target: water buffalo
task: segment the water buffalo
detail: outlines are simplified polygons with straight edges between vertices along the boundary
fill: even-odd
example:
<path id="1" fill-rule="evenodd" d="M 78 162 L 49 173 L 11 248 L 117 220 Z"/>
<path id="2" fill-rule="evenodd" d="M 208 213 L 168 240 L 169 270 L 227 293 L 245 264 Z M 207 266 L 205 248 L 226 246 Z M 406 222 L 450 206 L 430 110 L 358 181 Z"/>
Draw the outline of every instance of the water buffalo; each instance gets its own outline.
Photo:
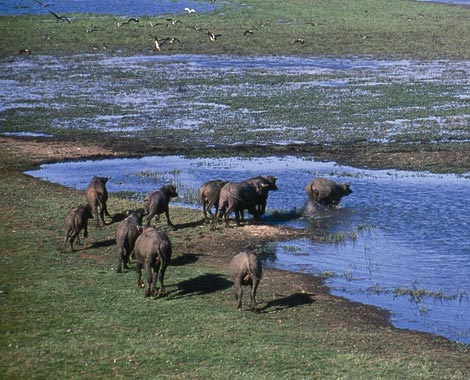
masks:
<path id="1" fill-rule="evenodd" d="M 255 187 L 257 196 L 256 199 L 256 206 L 259 216 L 264 215 L 266 208 L 269 191 L 277 191 L 278 189 L 276 184 L 277 178 L 269 175 L 270 176 L 260 176 L 248 179 L 248 180 L 243 181 Z"/>
<path id="2" fill-rule="evenodd" d="M 235 212 L 236 224 L 240 227 L 240 217 L 244 210 L 248 210 L 254 217 L 255 221 L 259 220 L 259 214 L 256 207 L 258 198 L 255 187 L 245 182 L 227 182 L 222 188 L 220 192 L 218 208 L 217 214 L 214 214 L 212 229 L 215 230 L 218 221 L 223 215 L 225 222 L 225 226 L 228 227 L 229 223 L 228 217 L 233 210 Z"/>
<path id="3" fill-rule="evenodd" d="M 169 215 L 169 203 L 171 198 L 179 197 L 174 185 L 164 185 L 158 190 L 147 195 L 144 200 L 143 205 L 144 209 L 144 213 L 146 216 L 145 223 L 145 227 L 149 227 L 151 221 L 154 217 L 164 213 L 166 217 L 168 225 L 174 228 Z"/>
<path id="4" fill-rule="evenodd" d="M 204 220 L 207 221 L 209 220 L 208 213 L 212 219 L 214 215 L 211 210 L 215 205 L 215 214 L 217 214 L 220 191 L 221 189 L 227 182 L 219 179 L 216 180 L 212 180 L 205 183 L 199 188 L 199 200 L 202 205 L 203 209 Z"/>
<path id="5" fill-rule="evenodd" d="M 140 288 L 146 287 L 142 281 L 142 268 L 144 268 L 146 274 L 147 286 L 145 293 L 146 297 L 153 295 L 165 295 L 164 278 L 165 272 L 170 262 L 172 253 L 172 246 L 168 237 L 164 232 L 158 231 L 153 226 L 144 229 L 140 236 L 136 240 L 133 252 L 136 260 L 136 269 L 138 285 Z M 157 278 L 160 284 L 160 288 L 157 292 L 156 286 Z"/>
<path id="6" fill-rule="evenodd" d="M 243 293 L 242 289 L 242 285 L 249 286 L 251 287 L 251 306 L 252 310 L 256 310 L 257 303 L 256 302 L 256 292 L 262 276 L 262 264 L 255 254 L 248 252 L 242 252 L 233 257 L 229 265 L 229 272 L 231 277 L 234 282 L 236 294 L 237 308 L 241 308 L 242 304 L 242 297 Z"/>
<path id="7" fill-rule="evenodd" d="M 106 188 L 106 184 L 110 177 L 101 177 L 95 176 L 90 183 L 87 188 L 85 194 L 86 199 L 88 203 L 91 207 L 95 214 L 96 222 L 96 226 L 99 227 L 99 223 L 98 212 L 101 220 L 103 224 L 106 224 L 104 217 L 105 214 L 111 218 L 111 216 L 108 211 L 107 208 L 108 193 Z"/>
<path id="8" fill-rule="evenodd" d="M 324 178 L 316 178 L 307 184 L 305 188 L 309 202 L 316 202 L 321 205 L 329 207 L 333 206 L 337 206 L 340 202 L 343 196 L 346 196 L 352 193 L 352 191 L 349 184 L 345 183 L 339 184 L 332 180 Z"/>
<path id="9" fill-rule="evenodd" d="M 128 270 L 129 257 L 134 247 L 136 239 L 140 234 L 142 230 L 141 226 L 143 210 L 138 210 L 129 212 L 127 217 L 118 225 L 116 232 L 116 243 L 118 248 L 119 254 L 119 262 L 115 272 L 119 273 L 122 272 L 122 266 Z"/>
<path id="10" fill-rule="evenodd" d="M 86 205 L 84 206 L 80 206 L 71 210 L 65 219 L 65 230 L 63 242 L 63 247 L 62 252 L 65 252 L 66 248 L 67 242 L 70 242 L 72 253 L 74 250 L 73 244 L 76 238 L 80 244 L 79 234 L 83 229 L 83 237 L 86 238 L 88 237 L 88 219 L 93 218 L 92 209 L 90 205 Z"/>

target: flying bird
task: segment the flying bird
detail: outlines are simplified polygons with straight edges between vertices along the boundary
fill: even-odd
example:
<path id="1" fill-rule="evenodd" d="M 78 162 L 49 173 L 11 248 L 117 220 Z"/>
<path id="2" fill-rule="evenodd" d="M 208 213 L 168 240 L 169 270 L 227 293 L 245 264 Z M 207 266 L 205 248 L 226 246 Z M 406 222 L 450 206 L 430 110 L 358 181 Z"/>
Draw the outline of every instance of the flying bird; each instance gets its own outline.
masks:
<path id="1" fill-rule="evenodd" d="M 186 7 L 187 8 L 184 8 L 186 12 L 190 14 L 192 13 L 196 13 L 196 10 L 195 9 Z"/>
<path id="2" fill-rule="evenodd" d="M 88 33 L 92 33 L 98 31 L 98 28 L 95 26 L 94 25 L 91 29 L 87 28 L 85 28 L 85 32 Z"/>
<path id="3" fill-rule="evenodd" d="M 46 7 L 52 5 L 45 2 L 36 0 L 34 0 L 34 1 L 43 7 Z"/>
<path id="4" fill-rule="evenodd" d="M 113 18 L 117 23 L 118 27 L 119 27 L 130 24 L 132 22 L 139 23 L 139 19 L 133 17 L 124 22 L 121 22 L 115 18 Z"/>
<path id="5" fill-rule="evenodd" d="M 211 42 L 216 42 L 217 38 L 221 36 L 221 34 L 215 34 L 212 32 L 208 31 L 207 34 Z"/>
<path id="6" fill-rule="evenodd" d="M 359 34 L 353 34 L 358 37 L 359 37 L 364 40 L 372 38 L 371 36 Z"/>
<path id="7" fill-rule="evenodd" d="M 166 19 L 168 22 L 167 26 L 171 25 L 175 25 L 179 23 L 183 24 L 180 20 Z"/>
<path id="8" fill-rule="evenodd" d="M 165 43 L 172 44 L 176 43 L 180 43 L 180 41 L 176 38 L 170 37 L 166 37 L 160 41 L 160 46 L 164 45 Z"/>
<path id="9" fill-rule="evenodd" d="M 28 49 L 20 49 L 18 52 L 19 55 L 31 55 L 31 51 Z"/>
<path id="10" fill-rule="evenodd" d="M 298 43 L 302 45 L 305 44 L 305 39 L 301 37 L 297 38 L 293 43 L 294 44 Z"/>
<path id="11" fill-rule="evenodd" d="M 208 31 L 208 29 L 199 27 L 191 26 L 187 26 L 187 28 L 192 29 L 198 32 L 203 32 Z"/>
<path id="12" fill-rule="evenodd" d="M 155 23 L 151 22 L 153 21 L 149 21 L 149 25 L 153 28 L 159 25 L 164 25 L 161 23 L 157 23 L 159 22 Z"/>
<path id="13" fill-rule="evenodd" d="M 161 47 L 159 42 L 157 36 L 155 36 L 154 39 L 153 47 L 155 51 L 161 51 Z"/>
<path id="14" fill-rule="evenodd" d="M 65 21 L 70 24 L 71 22 L 70 18 L 59 15 L 56 13 L 48 9 L 45 9 L 55 17 L 56 21 Z"/>
<path id="15" fill-rule="evenodd" d="M 244 36 L 249 35 L 253 35 L 254 31 L 253 33 L 253 30 L 247 30 L 244 32 Z"/>

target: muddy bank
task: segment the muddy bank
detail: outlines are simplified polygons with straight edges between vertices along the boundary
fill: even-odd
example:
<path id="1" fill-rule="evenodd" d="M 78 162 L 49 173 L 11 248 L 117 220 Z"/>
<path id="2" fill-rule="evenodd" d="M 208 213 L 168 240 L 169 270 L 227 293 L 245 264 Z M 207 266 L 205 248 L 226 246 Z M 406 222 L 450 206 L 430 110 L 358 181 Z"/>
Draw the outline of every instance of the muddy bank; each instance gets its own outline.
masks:
<path id="1" fill-rule="evenodd" d="M 380 169 L 397 169 L 419 171 L 428 171 L 436 173 L 465 173 L 470 171 L 470 143 L 453 143 L 412 145 L 400 144 L 364 144 L 329 146 L 300 144 L 263 146 L 247 145 L 232 147 L 214 147 L 208 148 L 181 146 L 170 141 L 160 144 L 151 144 L 147 141 L 142 141 L 138 139 L 108 139 L 99 146 L 90 141 L 84 140 L 47 138 L 15 137 L 0 136 L 0 146 L 8 151 L 25 153 L 30 164 L 38 165 L 42 163 L 57 162 L 67 160 L 77 160 L 85 158 L 135 157 L 150 155 L 181 155 L 207 157 L 290 155 L 306 156 L 310 155 L 319 160 L 335 161 L 340 164 L 361 168 Z"/>

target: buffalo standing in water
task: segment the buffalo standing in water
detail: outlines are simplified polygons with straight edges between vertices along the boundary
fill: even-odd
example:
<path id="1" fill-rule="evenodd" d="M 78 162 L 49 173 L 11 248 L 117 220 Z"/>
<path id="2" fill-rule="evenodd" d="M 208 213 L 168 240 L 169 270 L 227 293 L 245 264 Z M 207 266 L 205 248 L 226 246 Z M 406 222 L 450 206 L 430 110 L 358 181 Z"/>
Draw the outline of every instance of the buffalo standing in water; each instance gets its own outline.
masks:
<path id="1" fill-rule="evenodd" d="M 262 276 L 262 264 L 255 254 L 248 252 L 242 252 L 233 257 L 229 265 L 229 273 L 234 282 L 236 292 L 237 308 L 241 308 L 242 304 L 242 297 L 243 293 L 242 288 L 243 285 L 251 287 L 250 297 L 251 295 L 251 306 L 252 310 L 256 310 L 257 305 L 256 298 L 256 292 Z"/>
<path id="2" fill-rule="evenodd" d="M 80 244 L 79 236 L 81 231 L 83 230 L 83 237 L 86 239 L 88 236 L 88 219 L 93 218 L 92 210 L 90 205 L 85 206 L 80 206 L 71 210 L 65 219 L 65 230 L 63 242 L 63 247 L 62 252 L 65 252 L 66 248 L 67 242 L 69 242 L 71 247 L 72 253 L 74 250 L 73 244 L 76 238 Z"/>
<path id="3" fill-rule="evenodd" d="M 99 223 L 98 212 L 101 220 L 104 226 L 106 223 L 104 217 L 105 213 L 110 219 L 111 217 L 107 209 L 108 191 L 107 193 L 106 184 L 110 177 L 99 177 L 95 176 L 87 188 L 85 194 L 86 199 L 88 203 L 91 207 L 95 214 L 96 220 L 96 226 L 99 227 Z"/>
<path id="4" fill-rule="evenodd" d="M 137 238 L 140 234 L 142 230 L 141 224 L 142 222 L 142 216 L 143 210 L 139 210 L 130 212 L 126 218 L 118 225 L 116 232 L 116 243 L 118 248 L 119 254 L 119 262 L 115 272 L 119 273 L 122 272 L 122 267 L 128 269 L 129 258 L 131 253 L 134 248 L 135 242 Z"/>
<path id="5" fill-rule="evenodd" d="M 266 210 L 268 196 L 270 191 L 277 191 L 278 189 L 276 184 L 277 178 L 273 176 L 269 175 L 267 176 L 260 176 L 248 179 L 248 180 L 243 181 L 255 187 L 257 196 L 256 197 L 256 207 L 259 216 L 263 216 Z"/>
<path id="6" fill-rule="evenodd" d="M 307 195 L 309 203 L 313 203 L 315 202 L 323 206 L 327 207 L 338 206 L 343 196 L 347 196 L 353 192 L 350 188 L 350 185 L 346 183 L 339 184 L 332 180 L 324 178 L 316 178 L 307 184 L 305 188 Z"/>
<path id="7" fill-rule="evenodd" d="M 142 233 L 136 240 L 133 252 L 136 260 L 136 269 L 138 286 L 142 288 L 146 286 L 142 281 L 142 268 L 145 269 L 147 285 L 145 293 L 146 298 L 152 295 L 160 296 L 165 294 L 164 279 L 165 272 L 170 262 L 172 253 L 172 246 L 168 237 L 164 232 L 158 231 L 153 227 L 149 227 L 144 229 Z M 157 278 L 160 284 L 160 288 L 157 292 L 156 286 Z"/>

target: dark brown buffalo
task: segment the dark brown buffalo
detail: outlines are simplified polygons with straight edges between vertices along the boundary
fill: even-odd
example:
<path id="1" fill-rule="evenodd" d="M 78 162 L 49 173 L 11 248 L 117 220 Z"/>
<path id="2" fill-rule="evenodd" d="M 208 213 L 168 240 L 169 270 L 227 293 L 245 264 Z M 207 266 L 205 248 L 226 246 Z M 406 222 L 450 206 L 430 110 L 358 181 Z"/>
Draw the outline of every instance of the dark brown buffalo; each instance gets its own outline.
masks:
<path id="1" fill-rule="evenodd" d="M 110 177 L 101 177 L 95 176 L 87 188 L 85 194 L 86 199 L 88 203 L 91 207 L 95 214 L 96 222 L 96 226 L 99 227 L 99 222 L 98 213 L 103 224 L 106 224 L 104 217 L 105 214 L 111 218 L 111 216 L 108 211 L 107 208 L 108 193 L 106 188 L 106 184 Z"/>
<path id="2" fill-rule="evenodd" d="M 277 178 L 269 175 L 270 176 L 260 176 L 248 179 L 245 182 L 255 187 L 257 196 L 256 199 L 256 206 L 259 216 L 265 215 L 266 208 L 269 191 L 277 191 L 278 189 L 276 184 Z"/>
<path id="3" fill-rule="evenodd" d="M 165 272 L 170 262 L 172 253 L 172 245 L 167 235 L 163 232 L 157 231 L 155 227 L 149 227 L 144 229 L 142 233 L 136 240 L 133 252 L 136 260 L 136 269 L 138 285 L 140 288 L 146 287 L 142 281 L 142 268 L 144 268 L 146 275 L 147 285 L 145 295 L 147 297 L 151 295 L 159 295 L 161 296 L 165 294 L 164 279 Z M 160 288 L 157 292 L 156 286 L 157 278 L 160 284 Z"/>
<path id="4" fill-rule="evenodd" d="M 316 178 L 307 184 L 305 188 L 309 202 L 316 202 L 321 205 L 329 207 L 333 206 L 337 206 L 340 202 L 343 196 L 346 196 L 352 193 L 352 191 L 349 184 L 345 183 L 339 184 L 332 180 L 324 178 Z"/>
<path id="5" fill-rule="evenodd" d="M 242 294 L 243 296 L 242 286 L 251 286 L 251 308 L 255 311 L 257 306 L 256 297 L 256 292 L 262 276 L 262 264 L 255 254 L 248 252 L 242 252 L 233 257 L 229 265 L 229 272 L 231 277 L 234 282 L 236 294 L 237 308 L 241 308 L 242 304 Z"/>
<path id="6" fill-rule="evenodd" d="M 143 205 L 144 209 L 144 213 L 146 216 L 145 223 L 145 227 L 149 227 L 151 221 L 154 217 L 164 213 L 166 217 L 168 225 L 174 228 L 169 215 L 169 203 L 171 198 L 179 197 L 174 185 L 165 185 L 158 190 L 154 192 L 147 195 L 144 200 Z"/>
<path id="7" fill-rule="evenodd" d="M 199 200 L 202 205 L 203 209 L 204 220 L 208 221 L 213 218 L 214 215 L 211 210 L 215 206 L 215 214 L 217 214 L 218 208 L 219 197 L 221 188 L 228 182 L 218 179 L 216 180 L 212 180 L 205 183 L 199 188 Z"/>
<path id="8" fill-rule="evenodd" d="M 143 210 L 138 210 L 129 212 L 127 217 L 118 225 L 116 232 L 116 243 L 118 248 L 119 254 L 119 262 L 115 272 L 119 273 L 122 272 L 122 266 L 127 269 L 128 269 L 129 258 L 131 253 L 134 248 L 135 242 L 137 238 L 140 234 L 142 230 L 141 226 Z"/>
<path id="9" fill-rule="evenodd" d="M 222 217 L 224 217 L 226 228 L 229 224 L 229 216 L 232 211 L 235 212 L 236 224 L 240 227 L 240 217 L 245 209 L 249 211 L 254 217 L 255 222 L 259 220 L 259 214 L 256 207 L 257 203 L 257 193 L 255 187 L 245 182 L 227 182 L 222 188 L 220 192 L 218 208 L 218 212 L 214 215 L 212 229 L 215 231 L 218 220 Z"/>
<path id="10" fill-rule="evenodd" d="M 92 210 L 90 205 L 86 205 L 84 206 L 80 206 L 71 210 L 65 219 L 65 230 L 63 242 L 63 247 L 62 252 L 65 252 L 67 243 L 69 241 L 72 252 L 74 251 L 73 244 L 76 238 L 80 244 L 79 234 L 83 229 L 83 237 L 86 239 L 88 236 L 88 219 L 93 218 Z"/>

